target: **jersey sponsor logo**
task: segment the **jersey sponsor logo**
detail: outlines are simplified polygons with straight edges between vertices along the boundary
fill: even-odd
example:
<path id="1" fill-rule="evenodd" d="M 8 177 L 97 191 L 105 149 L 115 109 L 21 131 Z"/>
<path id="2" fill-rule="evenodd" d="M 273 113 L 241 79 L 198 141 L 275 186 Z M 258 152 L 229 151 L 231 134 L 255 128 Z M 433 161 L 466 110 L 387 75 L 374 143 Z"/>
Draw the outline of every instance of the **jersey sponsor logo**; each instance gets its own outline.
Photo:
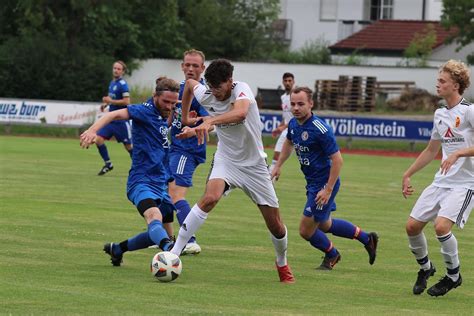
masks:
<path id="1" fill-rule="evenodd" d="M 449 126 L 448 129 L 445 134 L 444 137 L 449 138 L 455 137 L 454 136 L 454 135 L 451 130 Z"/>
<path id="2" fill-rule="evenodd" d="M 214 108 L 212 107 L 210 107 L 209 110 L 211 112 L 216 112 Z"/>
<path id="3" fill-rule="evenodd" d="M 308 139 L 309 135 L 307 131 L 303 131 L 301 135 L 301 139 L 304 141 L 306 141 Z"/>
<path id="4" fill-rule="evenodd" d="M 240 98 L 241 97 L 246 97 L 245 93 L 243 92 L 241 92 L 238 97 Z"/>
<path id="5" fill-rule="evenodd" d="M 455 126 L 456 128 L 459 127 L 461 122 L 460 117 L 457 116 L 455 120 Z"/>

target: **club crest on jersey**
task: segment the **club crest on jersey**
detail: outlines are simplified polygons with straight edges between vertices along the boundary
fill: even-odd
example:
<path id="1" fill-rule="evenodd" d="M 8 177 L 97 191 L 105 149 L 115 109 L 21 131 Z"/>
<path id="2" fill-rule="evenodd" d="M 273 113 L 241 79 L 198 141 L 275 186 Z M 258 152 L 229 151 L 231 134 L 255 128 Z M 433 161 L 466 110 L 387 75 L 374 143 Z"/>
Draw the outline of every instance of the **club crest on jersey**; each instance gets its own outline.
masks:
<path id="1" fill-rule="evenodd" d="M 305 141 L 307 140 L 309 136 L 307 131 L 303 131 L 303 133 L 301 135 L 302 140 Z"/>
<path id="2" fill-rule="evenodd" d="M 449 138 L 455 137 L 454 136 L 454 135 L 451 130 L 449 126 L 448 129 L 445 134 L 444 137 Z"/>
<path id="3" fill-rule="evenodd" d="M 460 122 L 460 117 L 457 116 L 455 120 L 455 126 L 456 128 L 460 126 L 461 120 Z"/>

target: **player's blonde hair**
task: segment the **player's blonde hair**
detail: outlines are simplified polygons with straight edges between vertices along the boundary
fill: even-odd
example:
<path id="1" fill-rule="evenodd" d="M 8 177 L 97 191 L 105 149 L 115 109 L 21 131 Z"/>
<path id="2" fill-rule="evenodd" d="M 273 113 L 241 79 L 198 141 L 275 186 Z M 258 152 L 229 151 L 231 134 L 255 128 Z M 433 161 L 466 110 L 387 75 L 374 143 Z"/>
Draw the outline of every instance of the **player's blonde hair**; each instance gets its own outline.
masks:
<path id="1" fill-rule="evenodd" d="M 193 49 L 192 49 L 185 51 L 183 54 L 183 58 L 188 55 L 199 55 L 202 59 L 203 64 L 205 61 L 205 56 L 203 52 L 199 50 Z"/>
<path id="2" fill-rule="evenodd" d="M 470 85 L 470 71 L 468 67 L 462 61 L 452 60 L 449 60 L 439 68 L 439 71 L 448 73 L 451 77 L 453 81 L 460 85 L 458 91 L 461 96 L 464 92 Z"/>

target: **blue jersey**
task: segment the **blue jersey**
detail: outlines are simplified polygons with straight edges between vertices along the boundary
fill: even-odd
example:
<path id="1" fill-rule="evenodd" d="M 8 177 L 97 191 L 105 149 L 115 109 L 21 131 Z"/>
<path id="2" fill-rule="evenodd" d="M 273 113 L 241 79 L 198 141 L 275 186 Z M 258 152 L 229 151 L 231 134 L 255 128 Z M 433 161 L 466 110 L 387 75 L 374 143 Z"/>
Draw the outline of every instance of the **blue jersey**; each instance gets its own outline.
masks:
<path id="1" fill-rule="evenodd" d="M 287 139 L 293 143 L 301 168 L 307 182 L 307 191 L 321 190 L 328 181 L 331 165 L 330 156 L 339 151 L 332 129 L 321 119 L 313 115 L 313 116 L 300 125 L 294 117 L 290 121 L 288 127 Z"/>
<path id="2" fill-rule="evenodd" d="M 167 191 L 167 185 L 170 174 L 168 166 L 168 152 L 169 148 L 167 119 L 162 117 L 152 100 L 139 105 L 130 105 L 127 107 L 130 117 L 133 121 L 132 127 L 133 147 L 132 165 L 129 174 L 127 185 L 127 192 L 136 185 L 142 183 L 153 183 Z"/>
<path id="3" fill-rule="evenodd" d="M 124 97 L 128 97 L 130 96 L 129 92 L 129 88 L 127 83 L 123 78 L 119 78 L 116 80 L 112 80 L 109 85 L 108 96 L 113 100 L 120 100 L 124 98 Z M 111 104 L 109 106 L 109 112 L 125 108 L 123 106 L 119 106 Z"/>
<path id="4" fill-rule="evenodd" d="M 182 132 L 182 123 L 181 119 L 182 115 L 182 107 L 181 103 L 177 103 L 175 107 L 173 114 L 173 119 L 171 129 L 171 151 L 178 151 L 193 154 L 201 163 L 205 162 L 206 156 L 206 144 L 198 145 L 197 137 L 193 137 L 185 139 L 177 139 L 176 135 Z M 195 111 L 197 115 L 201 117 L 210 115 L 208 113 L 195 98 L 193 98 L 190 109 L 190 111 Z M 179 94 L 179 98 L 181 101 L 183 93 L 185 82 L 183 81 L 180 86 Z M 204 84 L 204 82 L 201 78 L 201 84 Z"/>

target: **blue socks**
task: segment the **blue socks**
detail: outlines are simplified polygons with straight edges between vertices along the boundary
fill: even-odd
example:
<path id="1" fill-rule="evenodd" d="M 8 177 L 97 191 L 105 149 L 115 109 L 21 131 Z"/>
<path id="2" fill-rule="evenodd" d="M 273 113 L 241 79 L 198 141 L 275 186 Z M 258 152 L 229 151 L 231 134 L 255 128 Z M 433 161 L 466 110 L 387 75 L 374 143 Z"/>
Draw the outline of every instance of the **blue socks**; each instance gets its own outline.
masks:
<path id="1" fill-rule="evenodd" d="M 101 144 L 103 145 L 97 145 L 98 150 L 103 160 L 108 164 L 110 163 L 110 159 L 107 148 L 105 144 Z"/>
<path id="2" fill-rule="evenodd" d="M 367 233 L 361 230 L 360 228 L 349 222 L 341 219 L 336 219 L 332 218 L 332 225 L 328 231 L 329 232 L 336 236 L 342 237 L 350 239 L 356 239 L 365 245 L 367 245 L 369 241 L 369 237 Z"/>
<path id="3" fill-rule="evenodd" d="M 175 203 L 176 211 L 176 215 L 179 225 L 181 226 L 191 210 L 191 208 L 189 204 L 186 200 L 182 199 Z M 195 242 L 196 237 L 192 236 L 189 241 L 190 242 Z"/>
<path id="4" fill-rule="evenodd" d="M 312 246 L 322 251 L 326 254 L 326 256 L 331 258 L 337 255 L 337 251 L 330 240 L 327 237 L 325 233 L 318 229 L 317 228 L 315 232 L 312 236 L 309 241 Z"/>
<path id="5" fill-rule="evenodd" d="M 169 251 L 170 242 L 162 244 L 163 240 L 169 241 L 169 237 L 166 231 L 163 227 L 162 222 L 158 220 L 154 220 L 149 224 L 148 225 L 148 233 L 149 237 L 153 242 L 155 244 L 165 251 Z"/>

